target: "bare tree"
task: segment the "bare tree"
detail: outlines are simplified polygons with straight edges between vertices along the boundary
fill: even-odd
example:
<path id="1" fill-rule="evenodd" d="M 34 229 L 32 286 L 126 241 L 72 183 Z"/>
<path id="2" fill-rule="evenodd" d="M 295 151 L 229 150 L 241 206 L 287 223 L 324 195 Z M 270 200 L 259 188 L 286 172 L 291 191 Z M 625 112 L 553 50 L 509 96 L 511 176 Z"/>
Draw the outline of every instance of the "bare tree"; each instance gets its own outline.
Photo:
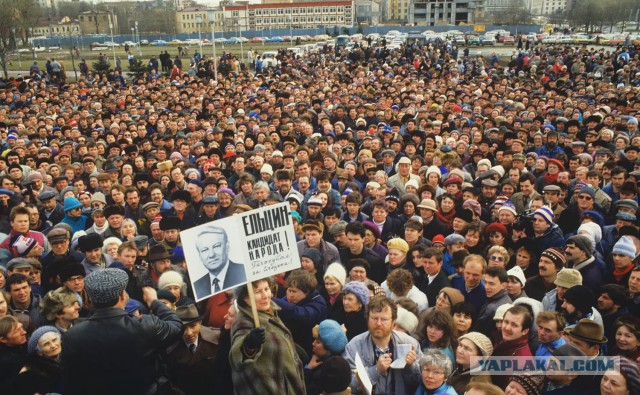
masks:
<path id="1" fill-rule="evenodd" d="M 43 9 L 35 2 L 31 0 L 14 0 L 12 4 L 15 10 L 16 18 L 14 27 L 20 32 L 19 37 L 21 37 L 23 44 L 24 45 L 28 44 L 28 36 L 29 28 L 37 25 L 38 20 L 43 14 Z"/>
<path id="2" fill-rule="evenodd" d="M 8 78 L 7 65 L 7 58 L 11 51 L 16 48 L 16 46 L 12 29 L 17 21 L 17 13 L 12 0 L 0 0 L 0 19 L 3 23 L 0 23 L 0 62 L 5 78 Z"/>
<path id="3" fill-rule="evenodd" d="M 601 27 L 604 21 L 605 7 L 601 4 L 599 0 L 575 0 L 572 4 L 569 14 L 573 21 L 574 26 L 584 26 L 585 32 L 594 32 L 597 27 Z"/>

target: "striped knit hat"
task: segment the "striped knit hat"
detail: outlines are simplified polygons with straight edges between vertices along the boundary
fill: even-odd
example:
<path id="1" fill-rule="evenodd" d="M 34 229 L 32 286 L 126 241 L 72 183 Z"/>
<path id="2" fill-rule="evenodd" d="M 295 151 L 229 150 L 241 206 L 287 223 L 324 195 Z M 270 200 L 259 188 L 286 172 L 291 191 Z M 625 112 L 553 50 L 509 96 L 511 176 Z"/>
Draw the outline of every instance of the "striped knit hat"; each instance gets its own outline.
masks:
<path id="1" fill-rule="evenodd" d="M 540 255 L 546 257 L 554 262 L 556 268 L 560 269 L 566 266 L 566 259 L 564 251 L 562 249 L 555 247 L 551 247 L 544 250 Z"/>
<path id="2" fill-rule="evenodd" d="M 552 225 L 554 220 L 555 216 L 552 210 L 547 206 L 543 206 L 538 209 L 534 212 L 534 215 L 538 215 L 542 217 L 548 224 Z"/>

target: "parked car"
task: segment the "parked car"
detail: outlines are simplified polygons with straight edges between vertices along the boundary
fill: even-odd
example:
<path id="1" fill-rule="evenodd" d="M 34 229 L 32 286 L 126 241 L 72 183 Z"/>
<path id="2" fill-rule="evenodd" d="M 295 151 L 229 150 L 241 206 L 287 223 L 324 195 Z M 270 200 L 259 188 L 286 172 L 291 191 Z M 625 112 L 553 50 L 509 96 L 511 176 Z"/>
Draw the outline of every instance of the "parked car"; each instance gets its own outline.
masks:
<path id="1" fill-rule="evenodd" d="M 515 43 L 515 37 L 510 35 L 508 36 L 501 36 L 500 38 L 500 42 L 506 45 L 514 45 Z"/>
<path id="2" fill-rule="evenodd" d="M 475 35 L 468 35 L 466 36 L 467 44 L 470 45 L 481 45 L 480 38 L 479 36 Z"/>
<path id="3" fill-rule="evenodd" d="M 135 42 L 131 41 L 126 41 L 122 44 L 124 46 L 135 47 L 139 45 Z"/>
<path id="4" fill-rule="evenodd" d="M 107 41 L 103 43 L 102 42 L 102 46 L 111 47 L 118 47 L 121 45 L 117 43 L 112 41 Z"/>
<path id="5" fill-rule="evenodd" d="M 269 43 L 273 43 L 276 42 L 276 43 L 280 42 L 284 42 L 284 40 L 283 38 L 278 36 L 273 36 L 275 37 L 270 37 L 265 39 L 265 42 Z"/>
<path id="6" fill-rule="evenodd" d="M 151 46 L 164 46 L 168 45 L 168 42 L 164 40 L 155 40 L 150 43 Z"/>
<path id="7" fill-rule="evenodd" d="M 495 45 L 496 43 L 496 39 L 494 35 L 492 34 L 486 34 L 482 36 L 481 41 L 481 45 L 485 46 L 488 45 Z"/>
<path id="8" fill-rule="evenodd" d="M 149 41 L 145 39 L 141 40 L 140 41 L 140 45 L 149 45 Z"/>
<path id="9" fill-rule="evenodd" d="M 266 39 L 265 37 L 254 37 L 249 40 L 250 43 L 264 43 Z"/>
<path id="10" fill-rule="evenodd" d="M 169 42 L 169 45 L 173 45 L 177 46 L 179 45 L 183 45 L 186 43 L 178 39 L 174 39 Z"/>

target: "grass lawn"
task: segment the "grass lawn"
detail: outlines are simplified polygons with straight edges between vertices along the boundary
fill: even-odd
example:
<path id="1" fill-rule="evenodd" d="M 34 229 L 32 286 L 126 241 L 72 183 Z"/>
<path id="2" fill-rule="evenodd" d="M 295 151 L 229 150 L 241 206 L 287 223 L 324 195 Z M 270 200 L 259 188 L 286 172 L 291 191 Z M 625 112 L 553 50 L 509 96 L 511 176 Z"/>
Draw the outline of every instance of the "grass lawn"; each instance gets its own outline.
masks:
<path id="1" fill-rule="evenodd" d="M 244 51 L 244 62 L 247 62 L 247 54 L 250 48 L 259 53 L 266 51 L 272 51 L 282 48 L 291 47 L 291 42 L 283 42 L 281 43 L 250 43 L 242 44 L 242 51 L 240 44 L 224 45 L 220 44 L 216 44 L 216 55 L 220 56 L 223 52 L 235 54 L 241 60 Z M 73 71 L 70 48 L 64 47 L 61 49 L 46 50 L 41 52 L 36 52 L 37 59 L 39 67 L 43 67 L 47 58 L 53 58 L 63 62 L 66 68 L 67 72 Z M 34 61 L 33 53 L 11 54 L 11 64 L 7 63 L 7 70 L 17 72 L 27 72 Z M 178 53 L 177 46 L 171 45 L 165 46 L 142 46 L 141 49 L 143 61 L 147 61 L 153 55 L 157 56 L 167 50 L 173 59 Z M 113 63 L 114 51 L 110 48 L 100 51 L 90 51 L 88 46 L 84 46 L 84 49 L 80 48 L 80 57 L 85 59 L 89 64 L 90 68 L 97 59 L 100 53 L 105 54 L 111 63 Z M 122 46 L 115 49 L 115 56 L 121 58 L 121 64 L 124 70 L 128 70 L 128 65 L 127 54 Z M 213 54 L 213 48 L 212 44 L 202 45 L 202 53 L 210 58 Z M 190 56 L 200 47 L 191 45 L 188 50 Z M 131 51 L 138 60 L 140 57 L 138 48 L 133 48 Z M 183 68 L 188 68 L 188 61 L 182 55 Z M 75 60 L 76 68 L 80 61 L 76 56 Z"/>

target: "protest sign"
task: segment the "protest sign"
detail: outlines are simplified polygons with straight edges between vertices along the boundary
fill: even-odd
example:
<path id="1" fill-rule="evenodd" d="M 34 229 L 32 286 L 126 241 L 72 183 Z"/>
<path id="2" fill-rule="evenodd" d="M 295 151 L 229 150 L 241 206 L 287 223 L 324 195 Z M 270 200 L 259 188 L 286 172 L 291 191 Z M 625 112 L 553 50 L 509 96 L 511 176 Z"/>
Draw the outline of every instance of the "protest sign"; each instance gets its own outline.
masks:
<path id="1" fill-rule="evenodd" d="M 200 301 L 223 291 L 257 280 L 295 269 L 301 266 L 296 245 L 296 241 L 288 203 L 284 202 L 214 221 L 185 230 L 180 233 L 188 270 L 196 301 Z"/>

